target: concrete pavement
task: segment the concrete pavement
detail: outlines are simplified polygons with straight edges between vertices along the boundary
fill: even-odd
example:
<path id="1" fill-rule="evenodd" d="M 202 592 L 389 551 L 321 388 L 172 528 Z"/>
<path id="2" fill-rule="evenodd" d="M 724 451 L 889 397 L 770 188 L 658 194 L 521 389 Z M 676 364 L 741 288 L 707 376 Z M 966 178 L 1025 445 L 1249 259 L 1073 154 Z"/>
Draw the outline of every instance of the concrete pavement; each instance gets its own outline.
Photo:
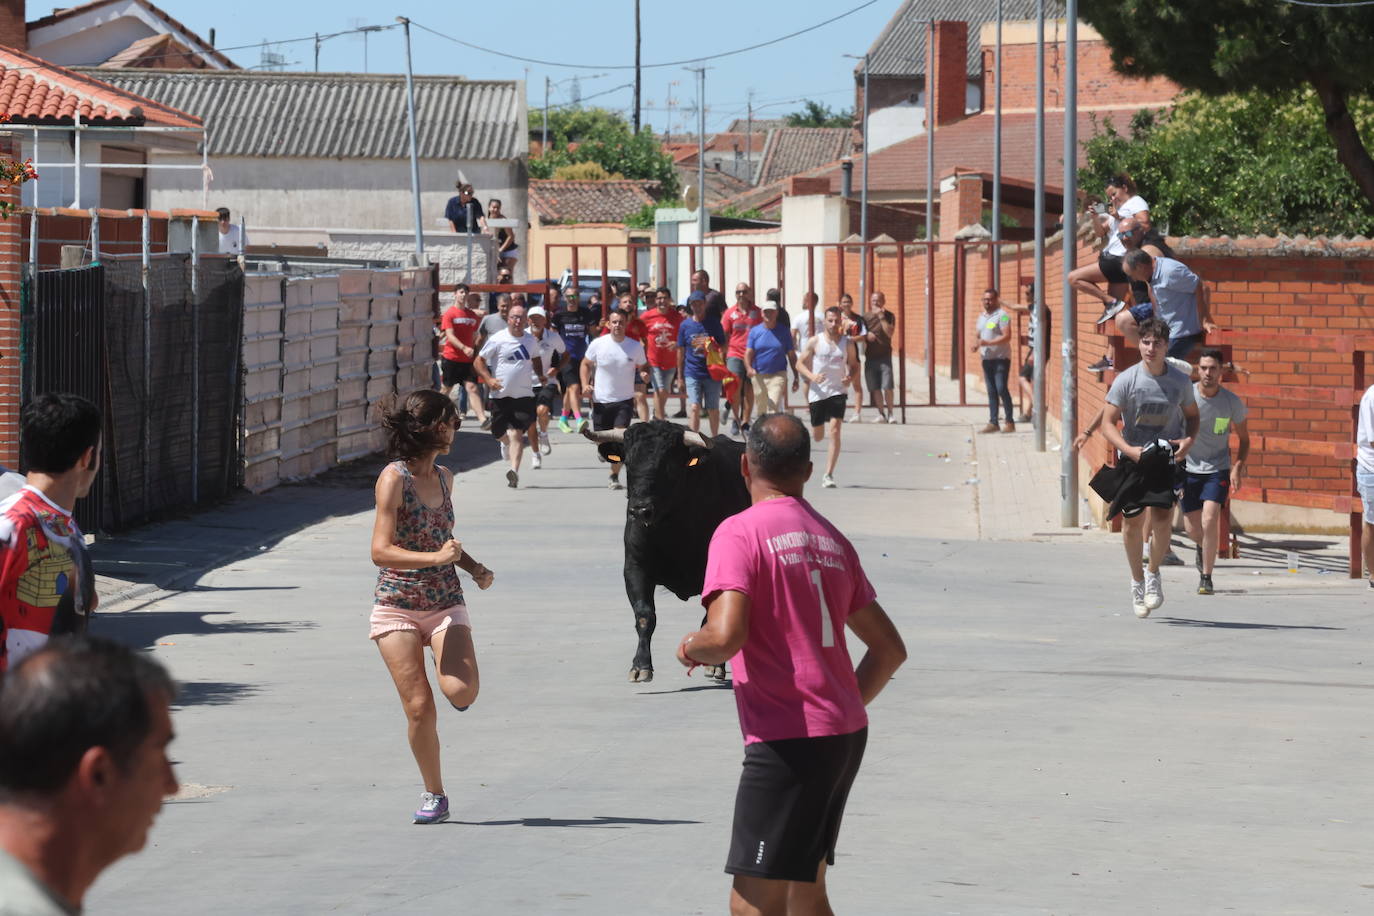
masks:
<path id="1" fill-rule="evenodd" d="M 367 555 L 374 462 L 99 546 L 107 607 L 95 630 L 151 649 L 186 686 L 175 718 L 183 793 L 163 810 L 148 850 L 111 868 L 87 900 L 90 913 L 398 913 L 424 908 L 466 913 L 723 912 L 729 880 L 722 872 L 741 746 L 730 691 L 678 673 L 670 651 L 701 610 L 663 596 L 655 648 L 658 678 L 646 686 L 624 682 L 635 638 L 620 579 L 623 494 L 608 491 L 590 445 L 554 433 L 554 454 L 508 491 L 490 439 L 464 429 L 455 448 L 459 537 L 498 574 L 493 590 L 469 594 L 484 687 L 470 712 L 440 711 L 453 823 L 423 829 L 408 824 L 420 790 L 393 687 L 365 632 L 374 572 Z M 912 657 L 873 708 L 870 747 L 851 801 L 830 886 L 838 913 L 1358 913 L 1371 906 L 1367 714 L 1374 676 L 1364 665 L 1373 631 L 1365 588 L 1325 569 L 1344 565 L 1328 539 L 1303 539 L 1303 572 L 1285 572 L 1286 545 L 1275 540 L 1218 569 L 1216 597 L 1193 596 L 1193 568 L 1165 569 L 1167 603 L 1147 622 L 1131 616 L 1119 540 L 1100 532 L 1058 530 L 1057 457 L 1034 456 L 1028 433 L 977 437 L 981 408 L 911 410 L 909 426 L 847 425 L 836 490 L 809 489 L 809 499 L 851 536 Z"/>

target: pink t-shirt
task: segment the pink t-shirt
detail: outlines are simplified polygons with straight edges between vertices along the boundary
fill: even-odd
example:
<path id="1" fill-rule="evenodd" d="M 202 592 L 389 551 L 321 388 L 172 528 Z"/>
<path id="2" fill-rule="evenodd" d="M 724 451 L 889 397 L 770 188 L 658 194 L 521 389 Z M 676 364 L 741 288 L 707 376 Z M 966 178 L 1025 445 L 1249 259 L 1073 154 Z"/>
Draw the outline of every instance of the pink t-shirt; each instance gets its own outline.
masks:
<path id="1" fill-rule="evenodd" d="M 745 645 L 731 660 L 736 701 L 745 743 L 848 734 L 865 727 L 868 721 L 845 638 L 847 616 L 871 603 L 876 597 L 850 542 L 801 498 L 783 497 L 763 501 L 721 523 L 712 537 L 705 576 L 703 604 L 725 589 L 742 592 L 752 600 L 748 635 Z"/>

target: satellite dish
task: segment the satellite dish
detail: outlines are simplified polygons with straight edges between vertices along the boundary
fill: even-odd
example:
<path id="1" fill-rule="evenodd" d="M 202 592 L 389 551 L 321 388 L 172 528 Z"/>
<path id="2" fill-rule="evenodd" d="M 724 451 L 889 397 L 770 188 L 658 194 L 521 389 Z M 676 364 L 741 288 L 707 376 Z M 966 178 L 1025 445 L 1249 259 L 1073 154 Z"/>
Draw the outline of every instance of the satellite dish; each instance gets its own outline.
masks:
<path id="1" fill-rule="evenodd" d="M 694 212 L 697 210 L 699 203 L 699 196 L 697 184 L 690 184 L 683 193 L 683 203 L 687 210 Z"/>

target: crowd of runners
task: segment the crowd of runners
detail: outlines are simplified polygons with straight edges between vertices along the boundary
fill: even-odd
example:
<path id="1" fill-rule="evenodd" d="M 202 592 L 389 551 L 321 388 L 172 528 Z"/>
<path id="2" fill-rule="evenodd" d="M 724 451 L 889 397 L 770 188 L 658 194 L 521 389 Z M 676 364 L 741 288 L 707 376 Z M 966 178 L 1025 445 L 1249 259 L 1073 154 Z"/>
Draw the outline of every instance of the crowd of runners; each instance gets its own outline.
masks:
<path id="1" fill-rule="evenodd" d="M 749 283 L 736 284 L 732 303 L 711 286 L 707 271 L 693 272 L 690 291 L 679 304 L 668 287 L 614 287 L 614 300 L 608 309 L 581 303 L 577 285 L 549 284 L 536 305 L 522 292 L 498 293 L 488 314 L 481 294 L 460 283 L 441 318 L 440 391 L 455 402 L 461 418 L 471 414 L 500 444 L 508 486 L 518 488 L 525 450 L 535 471 L 552 451 L 549 429 L 555 421 L 561 433 L 623 428 L 636 419 L 683 420 L 693 431 L 746 436 L 756 415 L 788 410 L 804 396 L 814 441 L 829 441 L 822 486 L 834 487 L 844 422 L 897 423 L 892 357 L 895 320 L 881 292 L 872 293 L 867 314 L 857 313 L 851 296 L 842 293 L 835 305 L 821 310 L 814 293 L 804 295 L 802 317 L 793 322 L 773 289 L 759 303 Z M 618 467 L 610 468 L 608 488 L 622 489 Z"/>

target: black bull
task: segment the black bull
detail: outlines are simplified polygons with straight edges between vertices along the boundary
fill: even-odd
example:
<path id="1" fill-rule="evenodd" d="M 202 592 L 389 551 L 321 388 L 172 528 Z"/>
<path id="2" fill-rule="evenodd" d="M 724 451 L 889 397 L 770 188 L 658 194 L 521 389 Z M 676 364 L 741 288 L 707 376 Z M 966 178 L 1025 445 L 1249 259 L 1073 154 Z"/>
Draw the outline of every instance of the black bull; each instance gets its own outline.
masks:
<path id="1" fill-rule="evenodd" d="M 627 517 L 624 533 L 624 576 L 626 592 L 634 614 L 638 643 L 629 676 L 631 682 L 651 682 L 654 669 L 649 645 L 657 623 L 653 591 L 660 585 L 684 601 L 702 593 L 709 543 L 721 521 L 750 507 L 750 497 L 739 467 L 744 445 L 722 436 L 710 439 L 668 421 L 656 420 L 622 429 L 583 433 L 598 445 L 598 452 L 608 460 L 622 462 L 628 477 Z M 710 672 L 719 679 L 724 676 L 723 665 Z"/>

